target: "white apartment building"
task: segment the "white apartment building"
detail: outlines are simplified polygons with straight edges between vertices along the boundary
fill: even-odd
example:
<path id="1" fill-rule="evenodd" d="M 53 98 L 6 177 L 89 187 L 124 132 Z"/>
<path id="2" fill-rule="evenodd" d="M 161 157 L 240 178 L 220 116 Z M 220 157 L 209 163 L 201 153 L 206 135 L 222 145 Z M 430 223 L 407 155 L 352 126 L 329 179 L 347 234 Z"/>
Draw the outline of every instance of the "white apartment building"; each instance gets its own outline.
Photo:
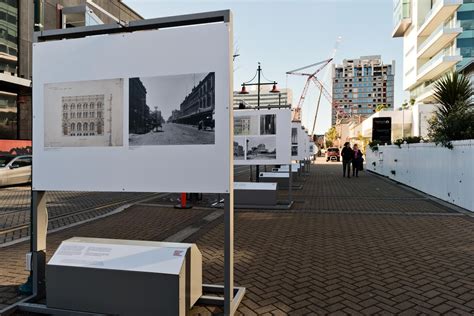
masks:
<path id="1" fill-rule="evenodd" d="M 428 124 L 426 120 L 430 118 L 432 112 L 436 109 L 433 91 L 434 82 L 447 73 L 455 70 L 456 66 L 463 58 L 456 39 L 464 31 L 457 17 L 458 9 L 463 5 L 463 0 L 394 0 L 394 24 L 393 37 L 403 37 L 403 88 L 410 93 L 410 99 L 416 100 L 413 109 L 413 136 L 426 136 Z"/>
<path id="2" fill-rule="evenodd" d="M 291 89 L 280 89 L 279 93 L 270 92 L 272 88 L 272 85 L 262 85 L 260 88 L 260 107 L 276 106 L 281 105 L 291 105 L 293 96 Z M 241 94 L 240 91 L 233 91 L 234 99 L 233 103 L 234 108 L 238 108 L 240 103 L 244 102 L 247 107 L 257 107 L 258 99 L 257 89 L 255 87 L 251 87 L 255 89 L 250 89 L 247 87 L 248 94 Z"/>

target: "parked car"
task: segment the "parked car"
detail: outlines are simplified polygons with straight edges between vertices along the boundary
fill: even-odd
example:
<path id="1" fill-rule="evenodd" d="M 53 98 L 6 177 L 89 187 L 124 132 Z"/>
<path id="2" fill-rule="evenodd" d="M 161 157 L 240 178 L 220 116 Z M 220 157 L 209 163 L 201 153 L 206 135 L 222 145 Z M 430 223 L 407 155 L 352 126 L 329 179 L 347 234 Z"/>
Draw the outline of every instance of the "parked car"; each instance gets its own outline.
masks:
<path id="1" fill-rule="evenodd" d="M 32 155 L 21 155 L 17 156 L 7 155 L 0 155 L 0 186 L 22 184 L 31 182 L 31 175 Z"/>
<path id="2" fill-rule="evenodd" d="M 339 148 L 335 147 L 331 147 L 327 149 L 326 154 L 326 161 L 340 161 L 340 153 Z"/>

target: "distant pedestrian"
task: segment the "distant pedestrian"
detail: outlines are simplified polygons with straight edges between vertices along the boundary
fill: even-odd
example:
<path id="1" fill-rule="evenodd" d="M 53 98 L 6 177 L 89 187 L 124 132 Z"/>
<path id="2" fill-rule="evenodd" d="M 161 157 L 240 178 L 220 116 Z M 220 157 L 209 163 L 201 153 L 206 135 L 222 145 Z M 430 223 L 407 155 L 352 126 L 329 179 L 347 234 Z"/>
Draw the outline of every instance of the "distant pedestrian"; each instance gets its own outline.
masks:
<path id="1" fill-rule="evenodd" d="M 358 146 L 356 143 L 353 147 L 353 151 L 352 168 L 352 175 L 356 177 L 358 177 L 358 171 L 362 169 L 362 165 L 363 161 L 362 153 L 358 147 Z"/>
<path id="2" fill-rule="evenodd" d="M 348 178 L 350 178 L 350 169 L 351 163 L 353 156 L 353 151 L 350 146 L 350 143 L 348 142 L 347 141 L 344 145 L 344 147 L 341 152 L 342 160 L 343 158 L 343 177 L 345 177 L 346 173 L 346 169 Z"/>

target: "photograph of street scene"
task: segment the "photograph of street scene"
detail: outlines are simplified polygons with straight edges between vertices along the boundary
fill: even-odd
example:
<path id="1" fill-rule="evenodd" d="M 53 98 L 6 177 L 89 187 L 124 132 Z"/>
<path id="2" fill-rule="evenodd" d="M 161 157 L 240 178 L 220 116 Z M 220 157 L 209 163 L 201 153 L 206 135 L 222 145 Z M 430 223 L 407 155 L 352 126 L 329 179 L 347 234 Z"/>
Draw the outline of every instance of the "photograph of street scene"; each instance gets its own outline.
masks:
<path id="1" fill-rule="evenodd" d="M 276 153 L 277 155 L 276 146 L 276 136 L 269 136 L 265 137 L 248 137 L 246 140 L 246 160 L 265 160 L 276 159 Z"/>
<path id="2" fill-rule="evenodd" d="M 245 143 L 246 139 L 244 138 L 235 138 L 233 143 L 234 149 L 234 159 L 237 160 L 244 160 L 245 158 Z"/>
<path id="3" fill-rule="evenodd" d="M 215 123 L 214 119 L 215 103 L 215 72 L 208 73 L 198 73 L 182 75 L 133 78 L 129 78 L 129 146 L 155 145 L 192 145 L 215 144 Z"/>

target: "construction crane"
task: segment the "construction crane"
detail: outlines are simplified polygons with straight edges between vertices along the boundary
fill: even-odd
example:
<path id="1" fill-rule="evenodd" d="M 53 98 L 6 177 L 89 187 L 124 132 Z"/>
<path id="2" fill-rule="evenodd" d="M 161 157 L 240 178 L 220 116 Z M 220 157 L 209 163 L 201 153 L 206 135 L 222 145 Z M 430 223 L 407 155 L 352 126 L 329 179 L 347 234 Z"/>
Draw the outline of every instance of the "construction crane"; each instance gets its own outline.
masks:
<path id="1" fill-rule="evenodd" d="M 290 75 L 296 75 L 303 76 L 307 77 L 307 79 L 301 95 L 299 101 L 297 105 L 293 110 L 293 114 L 292 121 L 301 121 L 301 110 L 303 106 L 309 87 L 312 82 L 316 84 L 316 85 L 320 90 L 324 89 L 322 85 L 318 84 L 319 82 L 315 76 L 325 67 L 332 62 L 333 58 L 325 60 L 309 65 L 296 69 L 289 71 L 285 74 Z M 314 67 L 319 66 L 315 71 L 311 73 L 305 72 L 300 72 L 303 70 Z M 329 98 L 332 99 L 332 97 Z"/>
<path id="2" fill-rule="evenodd" d="M 320 105 L 321 96 L 324 96 L 329 102 L 331 106 L 335 106 L 331 93 L 327 90 L 322 82 L 318 80 L 317 75 L 328 65 L 332 62 L 334 58 L 339 45 L 341 41 L 342 37 L 339 36 L 334 47 L 331 58 L 309 65 L 296 69 L 287 72 L 286 75 L 296 75 L 303 76 L 307 77 L 307 79 L 298 103 L 296 107 L 293 109 L 292 118 L 293 121 L 301 121 L 301 110 L 303 106 L 310 84 L 313 83 L 319 91 L 319 93 L 315 115 L 313 123 L 311 135 L 314 135 L 315 126 Z M 303 70 L 314 67 L 319 66 L 315 71 L 311 72 L 304 72 Z"/>

